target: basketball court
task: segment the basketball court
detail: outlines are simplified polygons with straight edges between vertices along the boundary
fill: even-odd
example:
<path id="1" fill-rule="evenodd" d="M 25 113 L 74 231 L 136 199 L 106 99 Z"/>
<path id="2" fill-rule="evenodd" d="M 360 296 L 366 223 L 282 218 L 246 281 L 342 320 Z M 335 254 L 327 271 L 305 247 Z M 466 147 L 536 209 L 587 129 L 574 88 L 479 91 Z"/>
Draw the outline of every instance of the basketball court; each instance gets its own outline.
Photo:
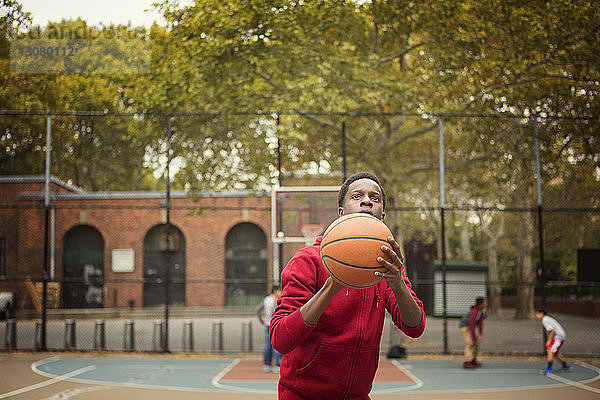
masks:
<path id="1" fill-rule="evenodd" d="M 57 355 L 43 354 L 6 354 L 0 357 L 0 398 L 56 400 L 61 399 L 190 399 L 199 397 L 213 399 L 276 399 L 278 374 L 262 372 L 261 360 L 254 358 L 225 358 L 193 356 L 157 356 L 135 355 L 96 356 L 62 353 Z M 598 362 L 574 361 L 570 372 L 543 375 L 540 371 L 545 365 L 544 360 L 493 359 L 483 360 L 482 368 L 475 370 L 463 370 L 459 358 L 386 360 L 382 358 L 374 383 L 371 395 L 373 399 L 497 399 L 510 397 L 515 400 L 552 399 L 597 399 L 600 395 L 600 370 Z"/>

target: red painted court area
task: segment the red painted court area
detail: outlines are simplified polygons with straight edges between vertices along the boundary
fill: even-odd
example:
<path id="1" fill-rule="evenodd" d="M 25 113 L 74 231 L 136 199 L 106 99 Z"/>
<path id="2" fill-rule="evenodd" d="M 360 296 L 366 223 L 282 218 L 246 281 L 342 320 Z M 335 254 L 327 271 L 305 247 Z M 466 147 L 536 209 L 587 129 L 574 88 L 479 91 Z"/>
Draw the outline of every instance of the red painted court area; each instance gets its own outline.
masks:
<path id="1" fill-rule="evenodd" d="M 219 380 L 224 381 L 250 381 L 254 382 L 258 381 L 273 382 L 278 382 L 279 374 L 268 372 L 263 372 L 263 366 L 261 360 L 240 360 Z M 387 382 L 408 383 L 410 384 L 415 383 L 413 379 L 391 361 L 381 360 L 375 378 L 375 382 Z"/>

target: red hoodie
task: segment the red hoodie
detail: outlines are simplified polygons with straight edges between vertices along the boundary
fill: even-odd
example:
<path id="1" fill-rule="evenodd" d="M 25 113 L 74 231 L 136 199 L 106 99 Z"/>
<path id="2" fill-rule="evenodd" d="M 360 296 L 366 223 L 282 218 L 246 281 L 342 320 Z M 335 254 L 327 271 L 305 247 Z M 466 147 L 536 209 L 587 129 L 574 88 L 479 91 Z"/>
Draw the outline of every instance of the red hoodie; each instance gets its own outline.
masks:
<path id="1" fill-rule="evenodd" d="M 372 287 L 364 289 L 352 289 L 344 288 L 334 296 L 315 326 L 305 323 L 299 309 L 323 286 L 328 274 L 320 258 L 320 244 L 322 238 L 318 238 L 313 246 L 306 247 L 297 252 L 282 272 L 282 292 L 270 326 L 270 337 L 274 348 L 283 354 L 278 391 L 280 400 L 305 400 L 368 399 L 375 373 L 378 366 L 379 350 L 386 309 L 390 312 L 394 324 L 410 337 L 419 337 L 425 329 L 425 317 L 422 303 L 411 289 L 410 281 L 403 277 L 422 313 L 421 323 L 415 327 L 405 326 L 400 320 L 399 309 L 393 292 L 384 280 Z"/>
<path id="2" fill-rule="evenodd" d="M 473 341 L 477 341 L 477 336 L 475 332 L 477 326 L 479 330 L 479 335 L 483 335 L 483 321 L 486 317 L 485 311 L 483 311 L 476 305 L 472 305 L 470 311 L 462 317 L 459 323 L 459 328 L 468 327 L 472 337 Z"/>

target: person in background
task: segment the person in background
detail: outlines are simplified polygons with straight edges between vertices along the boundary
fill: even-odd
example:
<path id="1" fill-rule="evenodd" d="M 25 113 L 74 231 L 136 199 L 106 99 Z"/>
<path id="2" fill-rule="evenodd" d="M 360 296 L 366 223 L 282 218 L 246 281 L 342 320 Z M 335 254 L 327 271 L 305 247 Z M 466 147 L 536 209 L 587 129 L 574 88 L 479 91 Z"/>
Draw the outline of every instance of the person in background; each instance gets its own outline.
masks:
<path id="1" fill-rule="evenodd" d="M 281 358 L 281 354 L 273 348 L 270 338 L 269 331 L 270 322 L 275 310 L 278 297 L 280 296 L 281 292 L 280 286 L 274 285 L 269 295 L 264 298 L 257 308 L 257 316 L 262 325 L 265 326 L 265 339 L 263 353 L 263 372 L 270 372 L 272 361 L 274 355 L 275 361 L 275 366 L 272 371 L 275 373 L 279 373 Z"/>
<path id="2" fill-rule="evenodd" d="M 479 347 L 482 341 L 483 333 L 483 321 L 486 317 L 487 300 L 482 297 L 477 297 L 476 300 L 475 305 L 472 305 L 470 311 L 461 318 L 459 325 L 465 343 L 463 368 L 468 369 L 472 369 L 481 367 L 481 364 L 476 360 L 479 352 Z"/>
<path id="3" fill-rule="evenodd" d="M 569 371 L 571 367 L 567 364 L 566 360 L 559 352 L 566 338 L 566 334 L 563 328 L 557 320 L 547 315 L 546 310 L 540 309 L 536 311 L 535 316 L 542 324 L 548 335 L 547 340 L 545 344 L 547 356 L 547 366 L 544 372 L 546 374 L 552 372 L 552 364 L 555 356 L 562 364 L 560 371 Z"/>

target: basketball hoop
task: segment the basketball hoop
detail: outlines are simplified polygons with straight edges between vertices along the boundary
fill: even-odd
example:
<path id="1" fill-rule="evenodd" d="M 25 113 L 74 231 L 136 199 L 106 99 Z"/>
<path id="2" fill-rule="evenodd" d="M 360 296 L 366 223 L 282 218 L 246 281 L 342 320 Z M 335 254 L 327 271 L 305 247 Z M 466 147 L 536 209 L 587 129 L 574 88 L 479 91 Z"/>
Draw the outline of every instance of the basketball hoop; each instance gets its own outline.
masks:
<path id="1" fill-rule="evenodd" d="M 309 246 L 313 245 L 316 238 L 324 232 L 325 226 L 321 224 L 302 224 L 301 229 L 302 233 L 305 239 L 305 246 Z"/>

